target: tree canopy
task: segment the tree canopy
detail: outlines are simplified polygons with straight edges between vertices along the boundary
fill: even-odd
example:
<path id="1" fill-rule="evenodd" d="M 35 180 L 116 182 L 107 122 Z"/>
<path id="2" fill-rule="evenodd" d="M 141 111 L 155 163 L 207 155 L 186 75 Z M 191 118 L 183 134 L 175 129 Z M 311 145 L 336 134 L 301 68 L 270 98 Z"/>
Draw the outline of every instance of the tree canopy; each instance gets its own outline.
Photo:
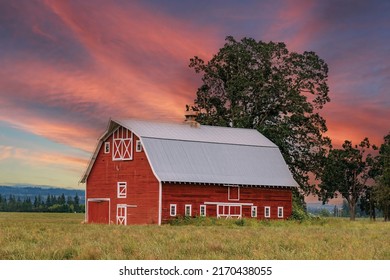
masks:
<path id="1" fill-rule="evenodd" d="M 275 143 L 279 147 L 297 182 L 303 191 L 310 192 L 315 188 L 310 178 L 318 178 L 324 156 L 330 145 L 330 139 L 323 136 L 327 129 L 325 120 L 320 116 L 319 111 L 329 101 L 327 80 L 328 76 L 328 65 L 313 52 L 298 53 L 289 51 L 284 43 L 280 43 L 256 41 L 251 38 L 244 38 L 240 41 L 236 41 L 233 37 L 228 36 L 224 45 L 207 63 L 198 57 L 191 58 L 189 66 L 202 75 L 203 84 L 199 87 L 194 103 L 193 109 L 198 111 L 197 121 L 203 124 L 248 128 L 256 129 Z"/>
<path id="2" fill-rule="evenodd" d="M 375 159 L 375 163 L 374 174 L 375 184 L 373 188 L 373 198 L 379 207 L 383 212 L 384 217 L 385 221 L 390 221 L 390 133 L 384 137 L 384 143 L 380 146 L 379 151 L 379 155 Z"/>
<path id="3" fill-rule="evenodd" d="M 351 220 L 355 220 L 356 206 L 359 199 L 364 193 L 367 188 L 367 182 L 370 177 L 370 172 L 373 160 L 371 154 L 367 154 L 367 150 L 372 146 L 366 137 L 359 145 L 353 145 L 351 141 L 345 141 L 341 149 L 331 149 L 325 161 L 323 172 L 321 177 L 320 190 L 322 200 L 325 202 L 329 199 L 334 198 L 339 193 L 348 203 L 350 211 L 350 216 Z"/>

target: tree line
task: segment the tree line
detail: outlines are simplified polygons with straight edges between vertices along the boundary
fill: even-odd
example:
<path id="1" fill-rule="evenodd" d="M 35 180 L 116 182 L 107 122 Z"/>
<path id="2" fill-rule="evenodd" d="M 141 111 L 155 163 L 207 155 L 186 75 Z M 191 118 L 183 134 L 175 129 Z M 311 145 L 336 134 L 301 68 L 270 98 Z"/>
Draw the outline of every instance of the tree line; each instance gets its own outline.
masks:
<path id="1" fill-rule="evenodd" d="M 85 204 L 80 203 L 80 199 L 77 193 L 74 197 L 70 196 L 65 197 L 64 193 L 58 196 L 50 195 L 46 196 L 45 198 L 40 195 L 36 196 L 32 199 L 29 197 L 22 198 L 14 195 L 10 195 L 6 198 L 0 194 L 0 212 L 63 212 L 61 213 L 85 212 Z"/>
<path id="2" fill-rule="evenodd" d="M 340 148 L 333 147 L 331 138 L 325 136 L 327 129 L 326 121 L 319 113 L 330 100 L 328 82 L 328 65 L 314 52 L 306 50 L 302 53 L 290 52 L 284 43 L 257 41 L 251 38 L 244 38 L 238 41 L 229 35 L 223 47 L 207 62 L 196 56 L 190 59 L 189 67 L 202 75 L 202 85 L 198 88 L 193 105 L 186 105 L 187 109 L 197 112 L 197 121 L 202 124 L 256 129 L 278 146 L 299 187 L 295 194 L 304 206 L 304 195 L 315 194 L 324 203 L 337 196 L 341 196 L 347 201 L 351 220 L 355 219 L 358 202 L 371 217 L 375 218 L 377 209 L 382 210 L 386 222 L 390 220 L 390 133 L 384 137 L 384 143 L 378 148 L 366 138 L 357 145 L 346 139 Z M 292 205 L 298 205 L 294 199 Z"/>

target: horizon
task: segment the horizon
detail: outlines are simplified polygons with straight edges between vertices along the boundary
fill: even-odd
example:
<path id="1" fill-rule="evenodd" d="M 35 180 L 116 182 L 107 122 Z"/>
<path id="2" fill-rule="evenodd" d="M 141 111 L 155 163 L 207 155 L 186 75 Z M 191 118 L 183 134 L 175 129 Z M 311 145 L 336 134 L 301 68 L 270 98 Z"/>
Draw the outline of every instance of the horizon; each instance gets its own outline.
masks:
<path id="1" fill-rule="evenodd" d="M 289 1 L 285 0 L 270 2 L 201 1 L 191 2 L 173 1 L 167 2 L 150 0 L 141 2 L 105 1 L 3 1 L 0 5 L 0 60 L 2 64 L 0 74 L 0 184 L 54 185 L 63 188 L 84 188 L 79 182 L 95 149 L 98 137 L 102 135 L 110 118 L 139 118 L 178 122 L 184 120 L 185 105 L 193 103 L 202 78 L 187 66 L 191 57 L 198 56 L 207 61 L 224 45 L 226 36 L 231 35 L 238 40 L 248 36 L 258 41 L 284 42 L 290 52 L 314 51 L 329 65 L 329 101 L 319 113 L 327 120 L 328 135 L 336 147 L 349 139 L 356 145 L 367 136 L 372 144 L 379 146 L 390 129 L 390 64 L 385 58 L 390 56 L 390 39 L 388 32 L 390 25 L 390 2 L 376 0 L 347 2 L 325 1 Z"/>

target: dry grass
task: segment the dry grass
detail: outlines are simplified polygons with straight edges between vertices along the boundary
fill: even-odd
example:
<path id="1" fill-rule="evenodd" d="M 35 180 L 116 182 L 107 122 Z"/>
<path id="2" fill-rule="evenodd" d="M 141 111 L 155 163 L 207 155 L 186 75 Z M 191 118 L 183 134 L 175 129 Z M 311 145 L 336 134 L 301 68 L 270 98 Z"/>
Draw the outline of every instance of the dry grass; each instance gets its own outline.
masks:
<path id="1" fill-rule="evenodd" d="M 170 226 L 126 226 L 81 224 L 83 214 L 29 213 L 0 213 L 0 259 L 6 260 L 13 259 L 19 260 L 50 259 L 60 260 L 67 259 L 206 259 L 277 259 L 282 260 L 307 259 L 390 259 L 390 223 L 361 220 L 354 222 L 342 219 L 317 220 L 301 223 L 291 221 L 277 222 L 257 222 L 246 220 L 244 226 L 236 225 L 235 221 L 209 220 L 198 225 Z"/>

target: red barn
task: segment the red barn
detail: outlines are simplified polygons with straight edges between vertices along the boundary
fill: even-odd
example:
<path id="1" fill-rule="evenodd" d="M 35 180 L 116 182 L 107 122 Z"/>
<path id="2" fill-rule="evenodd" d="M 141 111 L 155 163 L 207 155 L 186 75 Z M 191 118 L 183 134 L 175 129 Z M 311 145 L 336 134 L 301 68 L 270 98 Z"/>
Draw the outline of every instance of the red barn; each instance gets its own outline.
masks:
<path id="1" fill-rule="evenodd" d="M 277 146 L 257 131 L 252 129 L 232 128 L 200 125 L 192 120 L 182 123 L 167 123 L 128 119 L 126 120 L 111 120 L 106 131 L 100 139 L 87 169 L 81 180 L 86 186 L 86 222 L 91 223 L 138 224 L 162 224 L 177 216 L 208 216 L 224 218 L 235 218 L 250 217 L 258 219 L 287 219 L 292 213 L 292 189 L 297 186 Z"/>

